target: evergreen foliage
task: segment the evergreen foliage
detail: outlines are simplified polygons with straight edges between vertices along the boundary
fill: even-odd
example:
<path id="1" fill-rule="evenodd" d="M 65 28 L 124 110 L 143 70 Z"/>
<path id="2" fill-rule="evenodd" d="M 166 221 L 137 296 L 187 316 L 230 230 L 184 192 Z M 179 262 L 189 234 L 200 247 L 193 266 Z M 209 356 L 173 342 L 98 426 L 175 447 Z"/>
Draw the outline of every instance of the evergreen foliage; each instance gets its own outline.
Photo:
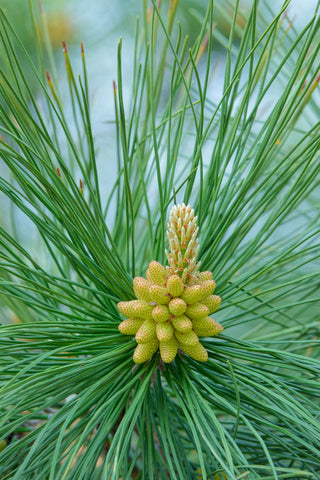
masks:
<path id="1" fill-rule="evenodd" d="M 195 479 L 318 479 L 320 474 L 319 372 L 319 205 L 319 112 L 320 20 L 318 8 L 301 31 L 296 31 L 286 15 L 287 1 L 276 15 L 271 14 L 267 3 L 253 1 L 247 19 L 235 3 L 229 39 L 214 26 L 214 3 L 210 0 L 197 37 L 191 48 L 175 20 L 177 0 L 159 8 L 154 0 L 151 8 L 144 0 L 142 20 L 137 20 L 134 56 L 131 99 L 124 101 L 122 65 L 125 56 L 120 39 L 118 50 L 118 75 L 114 85 L 116 150 L 104 168 L 117 163 L 118 172 L 112 190 L 107 192 L 101 183 L 92 118 L 85 53 L 82 48 L 83 70 L 79 76 L 73 70 L 66 46 L 64 50 L 70 98 L 62 100 L 53 64 L 46 75 L 44 58 L 51 58 L 49 49 L 44 52 L 39 39 L 39 63 L 36 67 L 1 10 L 0 47 L 8 62 L 0 67 L 0 156 L 11 176 L 0 178 L 0 189 L 12 205 L 12 218 L 18 209 L 33 223 L 39 235 L 39 251 L 29 250 L 13 231 L 0 227 L 0 296 L 20 321 L 0 327 L 0 475 L 2 480 Z M 173 363 L 163 364 L 157 352 L 147 364 L 135 365 L 132 359 L 136 343 L 117 330 L 122 318 L 116 303 L 134 299 L 133 277 L 143 275 L 151 259 L 165 264 L 166 232 L 169 211 L 174 203 L 191 203 L 198 217 L 201 270 L 212 270 L 222 304 L 215 317 L 225 328 L 219 336 L 201 340 L 210 357 L 205 364 L 179 352 Z M 218 103 L 211 98 L 215 56 L 213 37 L 221 43 L 225 57 L 223 87 Z M 38 13 L 32 10 L 37 38 L 41 39 Z M 243 29 L 236 21 L 245 18 Z M 65 114 L 71 108 L 73 121 Z"/>

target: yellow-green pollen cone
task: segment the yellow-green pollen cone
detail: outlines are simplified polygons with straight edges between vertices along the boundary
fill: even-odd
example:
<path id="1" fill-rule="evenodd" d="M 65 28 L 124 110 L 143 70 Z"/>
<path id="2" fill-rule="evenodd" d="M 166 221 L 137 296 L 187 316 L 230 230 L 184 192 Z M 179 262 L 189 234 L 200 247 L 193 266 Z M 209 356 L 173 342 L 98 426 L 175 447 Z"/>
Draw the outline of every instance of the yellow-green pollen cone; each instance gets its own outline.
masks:
<path id="1" fill-rule="evenodd" d="M 146 279 L 142 277 L 134 277 L 133 286 L 137 300 L 118 303 L 118 309 L 126 318 L 118 327 L 121 333 L 128 335 L 134 335 L 138 344 L 133 355 L 134 363 L 146 363 L 159 349 L 161 358 L 166 363 L 172 362 L 180 350 L 194 359 L 200 361 L 205 361 L 209 358 L 207 351 L 199 341 L 199 337 L 205 337 L 214 336 L 222 332 L 223 327 L 209 316 L 219 308 L 222 298 L 213 294 L 216 285 L 209 271 L 199 272 L 200 263 L 196 260 L 199 248 L 197 236 L 198 229 L 194 212 L 190 205 L 181 204 L 173 207 L 170 213 L 167 235 L 169 242 L 170 251 L 166 251 L 169 266 L 164 266 L 155 260 L 151 261 L 146 272 Z"/>

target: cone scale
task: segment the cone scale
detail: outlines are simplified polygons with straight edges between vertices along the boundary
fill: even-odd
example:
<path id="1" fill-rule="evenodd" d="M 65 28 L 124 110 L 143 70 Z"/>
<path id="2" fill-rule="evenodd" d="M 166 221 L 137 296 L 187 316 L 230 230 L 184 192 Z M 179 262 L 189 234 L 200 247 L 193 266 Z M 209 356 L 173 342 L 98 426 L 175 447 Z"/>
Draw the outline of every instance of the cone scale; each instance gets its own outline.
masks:
<path id="1" fill-rule="evenodd" d="M 216 285 L 210 271 L 199 272 L 200 263 L 197 258 L 199 248 L 197 236 L 198 231 L 197 220 L 190 205 L 181 204 L 173 207 L 170 213 L 167 234 L 170 251 L 166 251 L 168 265 L 164 266 L 155 260 L 151 261 L 146 272 L 146 278 L 136 276 L 133 280 L 133 289 L 137 299 L 126 302 L 118 302 L 119 312 L 126 317 L 119 325 L 119 331 L 126 335 L 134 335 L 137 344 L 133 357 L 135 363 L 144 363 L 150 360 L 158 350 L 163 363 L 173 362 L 179 350 L 195 360 L 202 362 L 207 361 L 209 355 L 198 338 L 218 335 L 224 328 L 209 316 L 219 308 L 222 298 L 213 294 Z"/>

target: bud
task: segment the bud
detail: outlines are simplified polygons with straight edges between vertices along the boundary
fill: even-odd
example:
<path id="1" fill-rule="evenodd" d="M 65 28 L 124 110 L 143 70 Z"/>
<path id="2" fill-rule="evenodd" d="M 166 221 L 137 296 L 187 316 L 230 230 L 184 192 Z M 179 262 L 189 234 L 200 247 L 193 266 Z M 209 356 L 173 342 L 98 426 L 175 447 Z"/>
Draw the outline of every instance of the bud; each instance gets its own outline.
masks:
<path id="1" fill-rule="evenodd" d="M 147 302 L 143 300 L 137 300 L 133 307 L 133 317 L 141 318 L 146 319 L 152 319 L 152 316 L 153 306 L 151 305 Z"/>
<path id="2" fill-rule="evenodd" d="M 153 308 L 152 313 L 152 318 L 157 322 L 166 322 L 170 317 L 170 313 L 168 307 L 165 305 L 157 305 Z"/>
<path id="3" fill-rule="evenodd" d="M 192 305 L 187 306 L 186 315 L 193 320 L 199 319 L 208 315 L 209 311 L 208 307 L 200 303 L 196 303 Z"/>
<path id="4" fill-rule="evenodd" d="M 202 300 L 201 303 L 207 306 L 209 310 L 209 315 L 215 312 L 219 307 L 221 303 L 221 299 L 219 296 L 215 295 L 212 295 Z"/>
<path id="5" fill-rule="evenodd" d="M 168 278 L 167 283 L 167 289 L 171 296 L 175 298 L 180 296 L 182 293 L 184 289 L 184 285 L 181 279 L 178 275 L 172 275 Z"/>
<path id="6" fill-rule="evenodd" d="M 117 305 L 118 309 L 121 313 L 127 317 L 137 316 L 133 314 L 135 314 L 134 306 L 140 301 L 136 300 L 131 300 L 133 301 L 129 301 L 119 302 Z"/>
<path id="7" fill-rule="evenodd" d="M 141 326 L 144 322 L 144 320 L 143 319 L 133 318 L 128 318 L 120 323 L 118 327 L 119 331 L 123 334 L 128 335 L 135 335 Z"/>
<path id="8" fill-rule="evenodd" d="M 186 287 L 185 289 L 181 296 L 182 299 L 188 304 L 193 304 L 197 302 L 202 298 L 204 297 L 203 288 L 202 290 L 202 285 L 192 285 L 194 286 Z"/>
<path id="9" fill-rule="evenodd" d="M 169 363 L 173 361 L 176 356 L 178 347 L 178 343 L 174 336 L 171 340 L 167 341 L 160 341 L 160 354 L 162 359 L 165 363 Z"/>
<path id="10" fill-rule="evenodd" d="M 154 339 L 144 344 L 138 344 L 135 350 L 133 357 L 134 362 L 138 364 L 144 363 L 150 359 L 157 350 L 158 350 L 159 344 L 158 340 L 155 337 Z"/>
<path id="11" fill-rule="evenodd" d="M 197 336 L 193 330 L 191 330 L 184 333 L 183 333 L 176 331 L 175 334 L 176 337 L 179 343 L 179 344 L 186 345 L 194 345 L 199 342 L 199 340 Z"/>
<path id="12" fill-rule="evenodd" d="M 202 301 L 202 299 L 207 297 L 211 295 L 215 289 L 216 285 L 216 284 L 214 280 L 206 280 L 201 284 L 203 296 L 199 299 Z"/>
<path id="13" fill-rule="evenodd" d="M 212 272 L 208 271 L 202 271 L 204 272 L 200 272 L 197 274 L 198 280 L 198 282 L 201 283 L 207 280 L 212 280 Z"/>
<path id="14" fill-rule="evenodd" d="M 133 286 L 134 292 L 136 296 L 139 300 L 144 300 L 148 302 L 151 300 L 149 292 L 150 283 L 145 279 L 142 277 L 135 277 L 133 280 Z"/>
<path id="15" fill-rule="evenodd" d="M 223 328 L 221 324 L 217 322 L 213 319 L 211 317 L 207 316 L 199 320 L 194 320 L 193 323 L 193 331 L 199 336 L 213 336 L 217 335 L 222 332 Z"/>
<path id="16" fill-rule="evenodd" d="M 185 301 L 180 298 L 175 298 L 170 301 L 168 306 L 171 313 L 176 316 L 180 316 L 184 314 L 187 308 L 187 303 L 186 305 Z"/>
<path id="17" fill-rule="evenodd" d="M 165 272 L 165 267 L 158 262 L 156 261 L 151 261 L 147 270 L 146 274 L 148 281 L 154 284 L 161 286 L 165 286 L 167 280 Z"/>
<path id="18" fill-rule="evenodd" d="M 197 261 L 197 256 L 199 248 L 197 237 L 198 229 L 196 223 L 197 219 L 194 215 L 194 211 L 189 204 L 187 207 L 184 203 L 182 204 L 174 205 L 171 210 L 168 224 L 167 235 L 171 252 L 166 252 L 167 259 L 172 272 L 179 274 L 183 281 L 188 283 L 192 280 L 195 273 L 198 269 L 199 265 Z"/>
<path id="19" fill-rule="evenodd" d="M 156 325 L 154 321 L 152 320 L 145 320 L 143 324 L 141 326 L 136 334 L 135 338 L 138 343 L 144 344 L 149 342 L 156 337 Z"/>
<path id="20" fill-rule="evenodd" d="M 166 322 L 162 323 L 158 323 L 156 326 L 156 334 L 159 341 L 167 341 L 171 339 L 173 337 L 174 333 L 174 329 L 171 323 L 169 322 Z"/>
<path id="21" fill-rule="evenodd" d="M 177 316 L 172 319 L 173 328 L 179 332 L 184 333 L 191 330 L 193 325 L 191 320 L 186 316 L 184 315 L 180 315 L 182 316 Z"/>
<path id="22" fill-rule="evenodd" d="M 159 304 L 168 304 L 171 298 L 168 293 L 167 289 L 165 287 L 152 284 L 149 289 L 149 293 L 151 300 Z"/>
<path id="23" fill-rule="evenodd" d="M 192 358 L 198 361 L 204 362 L 208 360 L 208 354 L 206 350 L 200 342 L 198 342 L 198 343 L 192 346 L 191 346 L 184 344 L 179 345 L 182 351 L 188 355 Z"/>

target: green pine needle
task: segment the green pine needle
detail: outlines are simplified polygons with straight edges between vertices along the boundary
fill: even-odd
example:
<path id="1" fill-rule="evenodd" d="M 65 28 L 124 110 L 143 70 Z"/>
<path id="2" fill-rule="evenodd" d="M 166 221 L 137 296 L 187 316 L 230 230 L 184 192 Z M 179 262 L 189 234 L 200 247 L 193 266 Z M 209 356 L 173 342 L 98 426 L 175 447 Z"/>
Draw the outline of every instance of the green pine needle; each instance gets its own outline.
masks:
<path id="1" fill-rule="evenodd" d="M 207 3 L 204 14 L 190 10 L 198 36 L 192 45 L 177 20 L 181 6 L 174 0 L 164 5 L 144 0 L 142 20 L 136 20 L 132 78 L 125 76 L 126 40 L 119 40 L 114 98 L 114 156 L 101 168 L 94 130 L 86 58 L 82 45 L 82 73 L 75 72 L 65 45 L 66 89 L 59 86 L 45 22 L 38 22 L 39 12 L 29 3 L 37 44 L 37 66 L 1 10 L 0 124 L 1 198 L 10 203 L 10 221 L 0 226 L 0 308 L 4 318 L 9 310 L 13 322 L 0 327 L 0 477 L 4 480 L 69 480 L 190 479 L 237 480 L 318 479 L 320 474 L 319 370 L 319 270 L 320 246 L 319 237 L 320 129 L 319 114 L 320 20 L 318 7 L 299 32 L 287 15 L 288 1 L 276 15 L 265 2 L 252 1 L 250 11 L 244 12 L 237 2 Z M 198 215 L 201 269 L 212 271 L 223 303 L 214 317 L 224 326 L 224 334 L 202 341 L 209 354 L 208 362 L 200 363 L 179 352 L 173 363 L 163 365 L 157 352 L 147 364 L 135 366 L 132 357 L 136 342 L 117 331 L 122 319 L 115 304 L 134 298 L 132 277 L 143 275 L 150 260 L 164 261 L 169 207 L 182 202 L 190 202 Z M 29 246 L 16 227 L 22 216 L 38 235 L 36 249 Z M 112 187 L 108 191 L 101 181 L 102 169 L 115 165 L 117 170 Z M 216 25 L 216 13 L 229 25 L 227 32 Z M 131 98 L 126 100 L 123 89 L 132 86 Z M 223 57 L 223 78 L 216 60 Z"/>

